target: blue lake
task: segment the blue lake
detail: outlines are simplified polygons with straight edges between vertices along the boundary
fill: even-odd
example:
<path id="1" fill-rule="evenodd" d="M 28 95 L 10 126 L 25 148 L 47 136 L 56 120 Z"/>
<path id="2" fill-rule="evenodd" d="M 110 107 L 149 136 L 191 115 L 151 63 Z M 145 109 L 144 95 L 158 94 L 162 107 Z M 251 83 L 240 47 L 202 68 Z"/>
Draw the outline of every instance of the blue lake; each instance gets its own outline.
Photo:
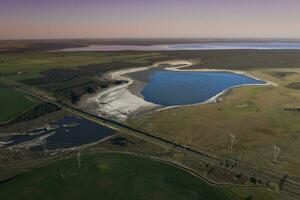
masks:
<path id="1" fill-rule="evenodd" d="M 264 82 L 259 80 L 254 79 L 249 77 L 237 74 L 224 72 L 186 72 L 170 71 L 158 70 L 152 74 L 150 82 L 144 87 L 141 93 L 146 101 L 165 106 L 171 106 L 193 104 L 200 103 L 204 102 L 213 97 L 224 90 L 232 87 L 241 85 L 246 84 L 264 84 Z"/>

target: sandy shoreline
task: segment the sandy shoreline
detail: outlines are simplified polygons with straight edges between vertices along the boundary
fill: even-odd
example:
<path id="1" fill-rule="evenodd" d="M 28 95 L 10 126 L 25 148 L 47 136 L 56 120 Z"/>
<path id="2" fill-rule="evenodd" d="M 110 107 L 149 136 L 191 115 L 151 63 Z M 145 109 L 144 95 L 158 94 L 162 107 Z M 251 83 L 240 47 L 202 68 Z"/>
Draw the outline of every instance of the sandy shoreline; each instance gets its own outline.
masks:
<path id="1" fill-rule="evenodd" d="M 140 111 L 151 110 L 159 111 L 178 107 L 198 105 L 217 102 L 220 97 L 227 92 L 233 89 L 244 86 L 264 86 L 268 85 L 277 86 L 277 84 L 266 80 L 260 79 L 249 74 L 245 72 L 234 70 L 201 69 L 181 69 L 187 67 L 188 67 L 194 64 L 192 61 L 182 60 L 172 60 L 174 61 L 157 62 L 150 66 L 137 68 L 132 68 L 109 72 L 104 75 L 105 78 L 113 80 L 125 80 L 128 82 L 125 84 L 109 88 L 102 92 L 97 93 L 94 95 L 87 98 L 80 102 L 79 106 L 101 116 L 107 117 L 114 118 L 121 121 L 125 121 L 129 116 Z M 136 72 L 143 71 L 153 68 L 156 68 L 163 64 L 173 65 L 170 67 L 166 67 L 165 70 L 173 71 L 206 72 L 225 72 L 238 74 L 246 76 L 256 80 L 264 81 L 264 84 L 244 84 L 235 86 L 228 88 L 217 94 L 213 97 L 209 99 L 204 102 L 194 104 L 175 106 L 163 107 L 159 105 L 149 102 L 145 101 L 139 92 L 143 87 L 143 82 L 132 79 L 128 74 Z"/>
<path id="2" fill-rule="evenodd" d="M 114 118 L 122 121 L 126 120 L 128 116 L 140 110 L 151 109 L 160 106 L 146 101 L 137 93 L 139 89 L 135 89 L 135 94 L 133 94 L 133 90 L 129 90 L 129 87 L 133 84 L 134 80 L 125 75 L 135 72 L 147 70 L 151 68 L 157 67 L 161 64 L 160 62 L 153 65 L 145 67 L 135 68 L 131 68 L 122 70 L 112 71 L 105 74 L 104 78 L 112 80 L 124 80 L 128 83 L 117 86 L 109 88 L 106 90 L 84 99 L 83 101 L 79 103 L 79 107 L 87 110 L 102 116 L 107 117 Z"/>

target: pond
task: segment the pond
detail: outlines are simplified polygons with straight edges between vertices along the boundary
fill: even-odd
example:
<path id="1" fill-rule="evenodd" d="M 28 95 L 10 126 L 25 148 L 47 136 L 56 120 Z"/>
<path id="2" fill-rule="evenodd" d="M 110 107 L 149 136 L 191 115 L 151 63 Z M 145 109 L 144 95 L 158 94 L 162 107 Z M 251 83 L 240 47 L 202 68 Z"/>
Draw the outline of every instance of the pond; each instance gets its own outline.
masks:
<path id="1" fill-rule="evenodd" d="M 31 141 L 35 139 L 39 139 L 44 140 L 46 145 L 47 149 L 60 149 L 79 146 L 91 143 L 96 142 L 109 136 L 114 135 L 115 131 L 111 129 L 97 124 L 88 120 L 71 116 L 66 116 L 62 119 L 57 121 L 53 124 L 55 128 L 48 130 L 46 128 L 38 129 L 24 135 L 17 135 L 10 137 L 10 141 L 12 141 L 8 146 L 14 145 L 22 143 Z M 42 149 L 41 145 L 39 143 L 36 145 L 31 145 L 33 149 Z"/>
<path id="2" fill-rule="evenodd" d="M 265 84 L 264 81 L 254 79 L 247 76 L 242 75 L 233 73 L 223 72 L 186 72 L 174 71 L 158 70 L 151 75 L 150 82 L 142 89 L 141 93 L 144 97 L 145 100 L 159 105 L 166 106 L 171 106 L 186 105 L 191 104 L 202 103 L 209 100 L 225 90 L 231 88 L 243 85 Z"/>

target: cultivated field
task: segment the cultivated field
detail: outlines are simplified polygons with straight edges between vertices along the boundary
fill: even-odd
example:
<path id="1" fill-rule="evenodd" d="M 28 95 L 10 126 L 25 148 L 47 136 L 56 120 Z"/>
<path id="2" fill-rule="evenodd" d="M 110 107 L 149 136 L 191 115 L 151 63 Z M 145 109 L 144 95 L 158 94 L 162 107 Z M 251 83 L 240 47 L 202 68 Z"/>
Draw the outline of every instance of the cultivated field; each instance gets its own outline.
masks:
<path id="1" fill-rule="evenodd" d="M 0 83 L 0 103 L 1 107 L 0 118 L 0 124 L 6 122 L 21 113 L 29 109 L 38 103 L 36 99 L 29 97 L 23 94 Z"/>
<path id="2" fill-rule="evenodd" d="M 44 167 L 39 168 L 17 177 L 6 183 L 2 183 L 0 189 L 0 198 L 3 200 L 10 200 L 23 198 L 28 199 L 117 199 L 176 199 L 196 199 L 194 200 L 217 199 L 222 200 L 237 199 L 234 195 L 227 190 L 217 188 L 210 186 L 186 172 L 166 164 L 148 159 L 131 156 L 121 155 L 101 155 L 82 156 L 80 167 L 76 158 L 63 160 Z"/>

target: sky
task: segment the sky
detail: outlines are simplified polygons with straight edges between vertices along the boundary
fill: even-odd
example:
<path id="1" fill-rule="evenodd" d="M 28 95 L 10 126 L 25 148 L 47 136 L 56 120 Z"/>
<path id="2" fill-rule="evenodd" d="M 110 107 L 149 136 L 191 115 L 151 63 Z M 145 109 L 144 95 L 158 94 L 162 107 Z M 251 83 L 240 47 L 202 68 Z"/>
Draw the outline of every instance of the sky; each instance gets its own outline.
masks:
<path id="1" fill-rule="evenodd" d="M 278 38 L 300 38 L 300 0 L 0 0 L 0 39 L 79 38 L 168 38 L 185 37 L 214 38 L 261 38 L 275 37 Z"/>

